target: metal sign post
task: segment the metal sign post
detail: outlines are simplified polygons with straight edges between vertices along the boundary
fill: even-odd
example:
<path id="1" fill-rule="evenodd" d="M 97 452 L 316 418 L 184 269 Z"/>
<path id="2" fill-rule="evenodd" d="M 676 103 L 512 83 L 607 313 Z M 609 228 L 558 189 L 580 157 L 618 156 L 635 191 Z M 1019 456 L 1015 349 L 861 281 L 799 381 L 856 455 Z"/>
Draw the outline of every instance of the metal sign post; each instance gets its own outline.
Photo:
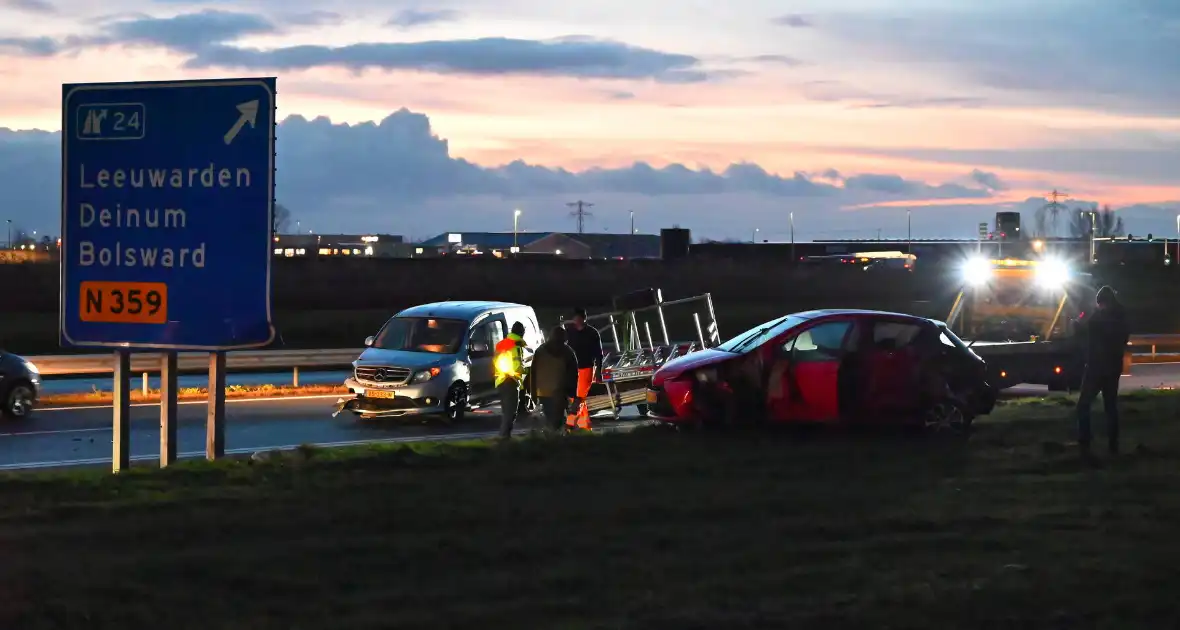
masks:
<path id="1" fill-rule="evenodd" d="M 125 350 L 116 350 L 115 355 L 113 381 L 112 468 L 113 472 L 118 473 L 130 467 L 130 415 L 131 411 L 130 398 L 130 365 L 131 353 Z"/>
<path id="2" fill-rule="evenodd" d="M 206 430 L 206 457 L 210 460 L 218 459 L 224 456 L 225 448 L 225 398 L 226 376 L 226 356 L 224 352 L 214 352 L 209 354 L 209 395 Z"/>
<path id="3" fill-rule="evenodd" d="M 267 346 L 275 337 L 271 314 L 271 270 L 273 229 L 276 81 L 273 77 L 149 83 L 107 83 L 62 85 L 62 189 L 60 339 L 64 347 L 104 347 L 119 350 L 115 373 L 115 470 L 127 467 L 130 351 L 138 350 L 168 351 L 161 366 L 161 465 L 169 465 L 176 457 L 176 350 L 197 350 L 217 353 L 221 363 L 211 362 L 210 422 L 224 422 L 224 351 Z M 216 458 L 224 452 L 223 443 L 209 455 Z M 223 436 L 224 426 L 209 431 Z"/>
<path id="4" fill-rule="evenodd" d="M 178 422 L 178 354 L 172 350 L 162 354 L 161 361 L 160 446 L 160 466 L 165 468 L 176 461 L 178 452 L 177 444 Z"/>

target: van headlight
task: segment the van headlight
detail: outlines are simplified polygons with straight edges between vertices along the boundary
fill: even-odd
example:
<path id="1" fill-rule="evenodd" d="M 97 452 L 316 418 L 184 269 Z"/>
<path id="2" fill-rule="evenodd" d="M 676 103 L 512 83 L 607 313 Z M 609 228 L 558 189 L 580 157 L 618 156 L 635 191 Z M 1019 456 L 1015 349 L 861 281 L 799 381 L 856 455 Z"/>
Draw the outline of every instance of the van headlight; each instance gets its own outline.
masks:
<path id="1" fill-rule="evenodd" d="M 993 270 L 991 263 L 987 260 L 983 258 L 972 258 L 967 260 L 962 269 L 963 280 L 967 284 L 975 286 L 984 284 L 992 278 Z"/>
<path id="2" fill-rule="evenodd" d="M 440 373 L 441 369 L 437 367 L 433 367 L 428 369 L 419 371 L 415 373 L 411 381 L 412 384 L 422 383 L 428 381 Z"/>
<path id="3" fill-rule="evenodd" d="M 23 360 L 24 368 L 30 373 L 34 375 L 39 375 L 40 373 L 38 367 L 33 363 L 27 360 Z"/>
<path id="4" fill-rule="evenodd" d="M 1068 281 L 1070 276 L 1070 270 L 1067 264 L 1061 261 L 1053 260 L 1043 262 L 1037 266 L 1036 273 L 1037 284 L 1044 288 L 1053 289 L 1059 289 L 1064 287 Z"/>
<path id="5" fill-rule="evenodd" d="M 705 383 L 709 383 L 717 380 L 717 371 L 714 369 L 703 369 L 695 371 L 694 377 L 698 382 Z"/>

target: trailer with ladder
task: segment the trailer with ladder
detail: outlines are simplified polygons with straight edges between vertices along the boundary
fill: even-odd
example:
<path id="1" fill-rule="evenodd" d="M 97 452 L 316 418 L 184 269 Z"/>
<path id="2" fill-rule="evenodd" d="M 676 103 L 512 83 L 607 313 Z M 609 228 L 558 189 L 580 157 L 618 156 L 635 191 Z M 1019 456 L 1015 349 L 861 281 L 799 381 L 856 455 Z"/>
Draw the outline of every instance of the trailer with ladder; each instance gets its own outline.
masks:
<path id="1" fill-rule="evenodd" d="M 710 293 L 665 302 L 660 288 L 650 288 L 615 296 L 611 312 L 587 315 L 587 325 L 595 326 L 605 343 L 613 348 L 604 355 L 601 370 L 586 402 L 591 413 L 609 409 L 617 418 L 624 407 L 637 406 L 641 414 L 647 414 L 646 394 L 652 375 L 670 359 L 703 349 L 720 345 L 721 337 Z M 669 307 L 678 312 L 691 307 L 691 332 L 696 338 L 688 341 L 673 341 L 669 326 Z M 684 332 L 683 322 L 676 332 Z"/>

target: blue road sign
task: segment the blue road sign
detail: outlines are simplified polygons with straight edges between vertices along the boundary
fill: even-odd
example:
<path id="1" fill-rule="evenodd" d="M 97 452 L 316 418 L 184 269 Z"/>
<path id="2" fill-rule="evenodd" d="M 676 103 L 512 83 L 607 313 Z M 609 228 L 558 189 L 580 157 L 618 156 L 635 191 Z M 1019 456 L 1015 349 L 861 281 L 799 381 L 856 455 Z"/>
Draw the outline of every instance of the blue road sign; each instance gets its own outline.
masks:
<path id="1" fill-rule="evenodd" d="M 271 277 L 275 139 L 275 78 L 260 78 L 154 83 L 63 84 L 61 299 L 60 325 L 62 345 L 205 350 L 225 350 L 266 345 L 275 338 L 271 317 Z"/>

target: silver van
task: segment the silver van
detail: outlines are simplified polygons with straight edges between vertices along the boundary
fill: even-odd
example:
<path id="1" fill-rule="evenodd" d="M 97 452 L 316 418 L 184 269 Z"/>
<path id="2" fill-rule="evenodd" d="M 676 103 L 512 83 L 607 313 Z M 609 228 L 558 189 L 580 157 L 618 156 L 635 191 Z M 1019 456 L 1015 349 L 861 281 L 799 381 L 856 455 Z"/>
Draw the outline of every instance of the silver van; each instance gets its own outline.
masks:
<path id="1" fill-rule="evenodd" d="M 531 365 L 532 352 L 545 340 L 532 307 L 512 303 L 477 301 L 447 301 L 411 307 L 396 314 L 373 336 L 365 340 L 366 349 L 353 364 L 353 376 L 345 381 L 345 385 L 355 397 L 339 401 L 336 414 L 347 409 L 362 417 L 393 417 L 413 415 L 442 415 L 452 422 L 461 421 L 469 407 L 494 403 L 498 398 L 494 382 L 494 347 L 509 334 L 513 323 L 521 322 L 525 329 L 524 339 L 529 348 L 525 353 L 525 365 Z"/>

